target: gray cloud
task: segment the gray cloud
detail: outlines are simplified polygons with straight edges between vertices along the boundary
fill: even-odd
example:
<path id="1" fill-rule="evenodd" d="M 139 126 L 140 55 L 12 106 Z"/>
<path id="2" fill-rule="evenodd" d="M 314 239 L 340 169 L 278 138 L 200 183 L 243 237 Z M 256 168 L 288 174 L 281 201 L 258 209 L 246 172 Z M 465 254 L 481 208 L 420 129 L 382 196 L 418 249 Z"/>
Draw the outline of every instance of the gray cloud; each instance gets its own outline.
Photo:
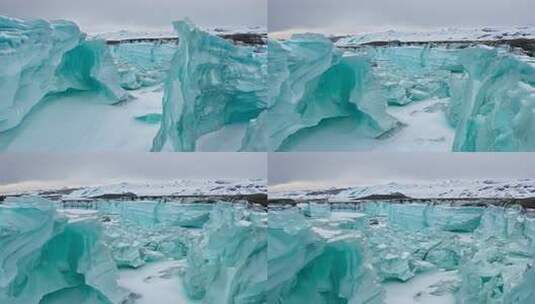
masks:
<path id="1" fill-rule="evenodd" d="M 0 5 L 0 14 L 22 18 L 66 19 L 76 21 L 85 30 L 97 29 L 110 27 L 121 28 L 165 28 L 172 29 L 171 25 L 172 21 L 188 17 L 201 26 L 232 26 L 255 25 L 266 26 L 267 12 L 266 0 L 156 0 L 90 0 L 1 0 Z"/>
<path id="2" fill-rule="evenodd" d="M 103 153 L 81 154 L 51 154 L 30 153 L 26 154 L 0 154 L 0 185 L 27 182 L 62 182 L 66 184 L 81 183 L 104 183 L 111 180 L 118 181 L 188 179 L 219 178 L 266 178 L 266 154 L 262 153 Z"/>
<path id="3" fill-rule="evenodd" d="M 393 181 L 400 182 L 407 182 L 446 179 L 515 178 L 522 178 L 535 177 L 535 154 L 531 153 L 274 153 L 270 153 L 268 159 L 268 179 L 270 186 L 294 183 L 309 184 L 324 186 L 349 185 L 384 183 Z"/>
<path id="4" fill-rule="evenodd" d="M 477 0 L 402 0 L 338 0 L 334 1 L 320 0 L 268 0 L 268 30 L 272 32 L 294 29 L 307 29 L 328 32 L 339 32 L 350 33 L 372 27 L 384 28 L 393 27 L 441 27 L 445 26 L 516 25 L 534 24 L 535 1 L 529 0 L 511 0 L 499 1 Z"/>

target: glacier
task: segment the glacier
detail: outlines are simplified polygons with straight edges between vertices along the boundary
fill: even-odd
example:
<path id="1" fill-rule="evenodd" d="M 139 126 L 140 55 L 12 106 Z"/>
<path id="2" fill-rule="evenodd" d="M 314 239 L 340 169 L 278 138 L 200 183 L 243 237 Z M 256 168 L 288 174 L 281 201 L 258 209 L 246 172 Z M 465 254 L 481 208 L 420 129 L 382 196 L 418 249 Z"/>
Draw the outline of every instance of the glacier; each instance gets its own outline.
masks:
<path id="1" fill-rule="evenodd" d="M 0 77 L 0 89 L 2 100 L 0 107 L 0 132 L 16 127 L 37 104 L 41 103 L 49 97 L 71 91 L 94 91 L 106 96 L 106 102 L 113 104 L 128 99 L 128 94 L 119 86 L 119 76 L 113 65 L 111 57 L 107 48 L 103 41 L 86 41 L 76 24 L 66 21 L 47 22 L 42 20 L 26 21 L 0 16 L 1 36 L 0 60 L 3 66 Z"/>

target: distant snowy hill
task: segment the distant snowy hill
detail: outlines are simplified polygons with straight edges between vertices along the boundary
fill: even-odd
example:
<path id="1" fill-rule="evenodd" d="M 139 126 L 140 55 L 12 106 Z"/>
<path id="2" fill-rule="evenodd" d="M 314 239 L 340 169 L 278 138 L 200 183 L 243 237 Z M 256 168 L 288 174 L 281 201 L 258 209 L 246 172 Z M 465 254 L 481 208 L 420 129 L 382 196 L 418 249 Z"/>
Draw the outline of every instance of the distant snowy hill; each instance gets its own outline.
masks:
<path id="1" fill-rule="evenodd" d="M 193 195 L 239 195 L 261 193 L 266 193 L 266 184 L 265 180 L 259 179 L 250 179 L 248 180 L 180 180 L 158 183 L 124 183 L 86 187 L 76 190 L 64 196 L 66 199 L 89 198 L 109 194 L 121 194 L 132 193 L 138 196 L 153 196 L 182 195 L 186 196 Z"/>
<path id="2" fill-rule="evenodd" d="M 150 30 L 113 30 L 102 32 L 98 32 L 88 33 L 88 37 L 93 39 L 114 40 L 122 40 L 142 38 L 160 38 L 177 37 L 177 34 L 170 25 L 169 30 L 162 30 L 158 31 Z M 267 33 L 267 29 L 263 27 L 260 26 L 256 27 L 221 27 L 206 29 L 204 30 L 214 35 L 247 34 L 245 33 L 259 34 L 263 34 Z"/>
<path id="3" fill-rule="evenodd" d="M 357 186 L 345 188 L 333 188 L 321 190 L 275 192 L 269 192 L 270 198 L 285 198 L 300 199 L 307 198 L 311 199 L 322 198 L 327 198 L 331 200 L 344 199 L 355 199 L 367 197 L 371 195 L 387 195 L 399 193 L 412 198 L 518 198 L 535 197 L 535 179 L 503 180 L 485 179 L 487 180 L 447 180 L 430 183 L 408 184 L 392 183 L 376 185 L 362 186 Z"/>
<path id="4" fill-rule="evenodd" d="M 356 45 L 382 41 L 386 42 L 390 41 L 413 42 L 438 41 L 477 41 L 500 40 L 526 38 L 535 39 L 535 26 L 522 26 L 520 27 L 491 27 L 469 28 L 447 28 L 424 31 L 404 31 L 392 30 L 381 32 L 372 32 L 356 34 L 339 39 L 336 43 L 339 46 L 352 45 Z"/>

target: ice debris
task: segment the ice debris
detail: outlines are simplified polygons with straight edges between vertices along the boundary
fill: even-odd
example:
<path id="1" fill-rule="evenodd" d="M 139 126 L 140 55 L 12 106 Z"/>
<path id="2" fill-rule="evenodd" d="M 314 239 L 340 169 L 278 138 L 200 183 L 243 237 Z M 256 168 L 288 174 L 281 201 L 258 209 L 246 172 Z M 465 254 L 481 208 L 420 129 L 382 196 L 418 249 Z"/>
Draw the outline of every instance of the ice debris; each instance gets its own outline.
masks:
<path id="1" fill-rule="evenodd" d="M 365 129 L 370 137 L 377 137 L 397 126 L 397 121 L 386 113 L 387 102 L 378 82 L 371 70 L 371 65 L 365 57 L 356 55 L 350 56 L 342 56 L 342 52 L 335 48 L 332 42 L 323 36 L 314 34 L 299 34 L 286 41 L 269 40 L 268 45 L 268 74 L 267 79 L 269 88 L 268 111 L 263 112 L 249 129 L 244 145 L 249 150 L 261 151 L 270 150 L 284 150 L 286 145 L 291 144 L 292 138 L 330 119 L 343 118 L 350 118 Z"/>

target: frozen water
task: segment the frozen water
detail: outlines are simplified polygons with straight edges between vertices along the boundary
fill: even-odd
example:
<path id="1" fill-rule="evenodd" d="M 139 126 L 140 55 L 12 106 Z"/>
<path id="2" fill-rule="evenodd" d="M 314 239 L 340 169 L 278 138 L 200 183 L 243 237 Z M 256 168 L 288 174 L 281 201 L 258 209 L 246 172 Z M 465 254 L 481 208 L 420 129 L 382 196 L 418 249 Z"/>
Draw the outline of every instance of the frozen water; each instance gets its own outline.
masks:
<path id="1" fill-rule="evenodd" d="M 178 49 L 173 58 L 167 79 L 165 81 L 165 92 L 163 102 L 163 114 L 161 127 L 154 141 L 153 151 L 169 150 L 176 151 L 195 151 L 197 140 L 203 135 L 217 131 L 225 126 L 240 123 L 248 123 L 259 115 L 266 107 L 266 92 L 265 73 L 266 59 L 265 52 L 252 47 L 235 45 L 230 42 L 201 30 L 188 21 L 179 21 L 174 23 L 175 28 L 178 33 L 180 41 Z M 245 145 L 241 150 L 249 150 Z"/>
<path id="2" fill-rule="evenodd" d="M 42 20 L 32 21 L 24 21 L 0 16 L 0 23 L 2 27 L 1 35 L 0 62 L 3 67 L 0 77 L 0 92 L 2 99 L 0 106 L 0 131 L 4 131 L 17 126 L 36 104 L 42 101 L 45 97 L 70 91 L 92 91 L 101 93 L 107 97 L 106 102 L 112 104 L 126 99 L 128 95 L 119 86 L 119 77 L 110 57 L 108 50 L 103 41 L 85 41 L 84 36 L 75 24 L 67 21 L 59 21 L 51 23 Z"/>
<path id="3" fill-rule="evenodd" d="M 59 214 L 51 202 L 35 197 L 24 197 L 5 201 L 0 207 L 0 302 L 9 304 L 24 303 L 64 303 L 68 302 L 93 303 L 117 303 L 127 299 L 128 293 L 117 285 L 118 274 L 109 251 L 103 241 L 102 229 L 94 218 L 71 220 Z"/>

